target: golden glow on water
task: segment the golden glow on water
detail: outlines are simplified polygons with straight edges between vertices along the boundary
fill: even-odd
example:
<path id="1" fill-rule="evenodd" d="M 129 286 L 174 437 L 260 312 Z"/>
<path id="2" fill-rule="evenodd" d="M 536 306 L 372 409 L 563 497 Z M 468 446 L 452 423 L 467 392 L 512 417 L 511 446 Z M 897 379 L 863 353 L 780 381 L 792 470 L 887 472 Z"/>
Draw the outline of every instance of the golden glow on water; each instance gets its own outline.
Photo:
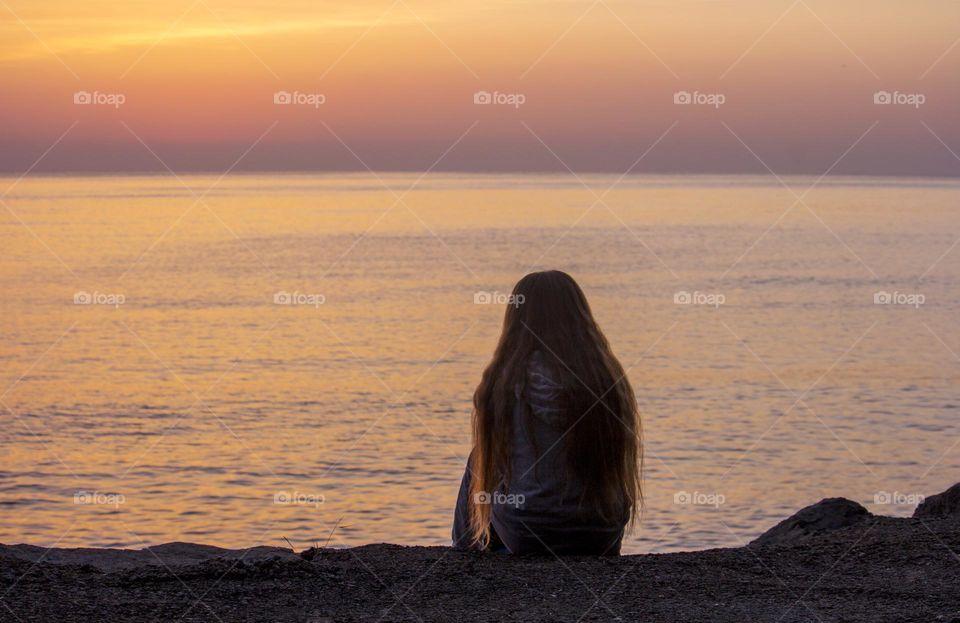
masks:
<path id="1" fill-rule="evenodd" d="M 430 176 L 398 202 L 371 175 L 185 177 L 201 202 L 170 177 L 37 178 L 17 182 L 0 217 L 3 405 L 0 542 L 124 546 L 180 540 L 235 546 L 323 541 L 338 521 L 334 544 L 447 542 L 451 510 L 468 448 L 470 396 L 497 337 L 502 308 L 472 303 L 475 291 L 507 291 L 529 268 L 560 267 L 580 280 L 637 391 L 647 436 L 647 512 L 627 551 L 667 550 L 729 545 L 751 538 L 784 514 L 828 495 L 843 495 L 870 504 L 876 491 L 933 492 L 955 481 L 960 455 L 952 451 L 960 336 L 954 326 L 959 256 L 944 254 L 955 239 L 960 184 L 928 181 L 842 179 L 824 183 L 784 215 L 795 199 L 786 189 L 759 178 L 629 177 L 588 212 L 595 195 L 565 176 Z M 676 291 L 724 294 L 720 309 L 673 304 Z M 921 308 L 873 304 L 876 291 L 925 294 Z M 676 505 L 679 491 L 723 494 L 720 509 Z M 84 491 L 122 494 L 122 504 L 75 504 L 74 495 Z M 275 293 L 325 296 L 321 305 L 274 305 Z M 120 306 L 73 304 L 76 293 L 123 298 Z M 418 176 L 386 175 L 383 179 L 401 194 Z M 275 504 L 283 491 L 315 504 Z M 617 178 L 587 177 L 598 193 Z M 910 507 L 880 507 L 876 512 L 909 514 Z M 801 192 L 814 180 L 788 179 Z"/>

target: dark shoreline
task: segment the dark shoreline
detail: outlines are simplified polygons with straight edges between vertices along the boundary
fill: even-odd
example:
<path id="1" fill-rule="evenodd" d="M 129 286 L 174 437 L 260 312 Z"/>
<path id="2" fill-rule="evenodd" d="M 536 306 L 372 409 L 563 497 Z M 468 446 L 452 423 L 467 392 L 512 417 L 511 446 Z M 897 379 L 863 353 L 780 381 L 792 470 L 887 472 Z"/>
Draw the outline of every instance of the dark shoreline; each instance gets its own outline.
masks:
<path id="1" fill-rule="evenodd" d="M 614 558 L 580 557 L 519 557 L 459 552 L 445 547 L 408 547 L 383 544 L 344 549 L 318 549 L 297 554 L 278 548 L 228 550 L 193 544 L 169 544 L 144 550 L 46 549 L 23 545 L 0 547 L 0 621 L 290 621 L 319 623 L 365 621 L 825 621 L 938 621 L 960 623 L 960 485 L 927 501 L 913 518 L 876 517 L 849 500 L 830 499 L 798 512 L 749 546 L 681 553 L 633 555 Z"/>

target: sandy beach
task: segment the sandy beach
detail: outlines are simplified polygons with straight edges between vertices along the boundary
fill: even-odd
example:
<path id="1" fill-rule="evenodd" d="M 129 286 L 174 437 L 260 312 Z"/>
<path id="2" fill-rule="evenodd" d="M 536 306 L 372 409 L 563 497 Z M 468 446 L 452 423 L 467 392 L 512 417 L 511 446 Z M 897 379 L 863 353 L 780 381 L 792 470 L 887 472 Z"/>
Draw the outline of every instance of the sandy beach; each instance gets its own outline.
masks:
<path id="1" fill-rule="evenodd" d="M 4 621 L 143 621 L 147 620 L 339 622 L 406 621 L 874 621 L 960 621 L 960 488 L 960 484 L 938 496 L 930 496 L 911 519 L 877 516 L 852 501 L 834 497 L 801 510 L 744 547 L 654 555 L 611 557 L 522 557 L 458 552 L 444 547 L 409 547 L 381 544 L 343 549 L 313 549 L 298 553 L 268 546 L 236 551 L 185 543 L 165 544 L 145 550 L 49 549 L 23 545 L 0 546 L 0 588 L 3 592 Z"/>

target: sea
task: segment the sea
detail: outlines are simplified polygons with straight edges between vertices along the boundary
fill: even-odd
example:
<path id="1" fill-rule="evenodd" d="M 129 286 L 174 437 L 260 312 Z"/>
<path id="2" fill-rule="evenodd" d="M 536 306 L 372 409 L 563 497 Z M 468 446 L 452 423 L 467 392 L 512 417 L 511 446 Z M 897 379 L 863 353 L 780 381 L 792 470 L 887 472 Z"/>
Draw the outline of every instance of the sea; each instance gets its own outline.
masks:
<path id="1" fill-rule="evenodd" d="M 140 547 L 179 540 L 235 548 L 257 545 L 347 547 L 370 543 L 448 545 L 452 512 L 470 444 L 471 398 L 496 343 L 512 286 L 528 271 L 562 269 L 577 279 L 636 392 L 644 433 L 644 508 L 622 549 L 628 554 L 742 546 L 797 510 L 827 497 L 845 496 L 879 514 L 909 516 L 922 498 L 960 481 L 960 306 L 960 180 L 852 177 L 529 175 L 367 173 L 5 177 L 0 187 L 0 542 L 65 547 Z"/>

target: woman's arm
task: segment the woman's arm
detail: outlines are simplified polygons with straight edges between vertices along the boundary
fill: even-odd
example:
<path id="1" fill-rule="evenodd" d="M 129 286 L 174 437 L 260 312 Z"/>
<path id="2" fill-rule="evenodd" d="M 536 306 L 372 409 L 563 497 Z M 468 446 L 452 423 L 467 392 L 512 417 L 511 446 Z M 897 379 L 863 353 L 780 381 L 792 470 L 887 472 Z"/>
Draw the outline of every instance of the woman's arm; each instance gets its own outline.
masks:
<path id="1" fill-rule="evenodd" d="M 463 475 L 456 505 L 454 515 L 452 534 L 452 544 L 455 549 L 470 549 L 471 543 L 469 511 L 469 500 L 471 481 L 471 472 L 473 460 L 473 451 L 471 451 Z"/>

